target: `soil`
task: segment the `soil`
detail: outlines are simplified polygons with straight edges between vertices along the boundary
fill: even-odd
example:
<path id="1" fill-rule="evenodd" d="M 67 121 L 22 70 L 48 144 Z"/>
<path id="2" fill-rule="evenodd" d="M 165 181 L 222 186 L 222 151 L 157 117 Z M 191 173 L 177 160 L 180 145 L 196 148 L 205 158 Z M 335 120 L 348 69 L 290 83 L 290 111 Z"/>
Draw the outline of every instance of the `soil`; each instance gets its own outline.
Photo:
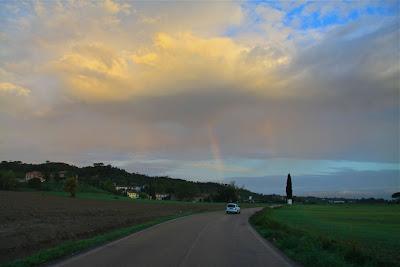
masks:
<path id="1" fill-rule="evenodd" d="M 41 249 L 48 248 L 69 240 L 75 240 L 89 237 L 115 229 L 140 224 L 165 216 L 173 215 L 185 212 L 194 212 L 220 209 L 219 205 L 195 204 L 138 203 L 127 201 L 118 201 L 71 198 L 50 195 L 39 192 L 20 192 L 0 191 L 0 263 L 27 256 Z"/>

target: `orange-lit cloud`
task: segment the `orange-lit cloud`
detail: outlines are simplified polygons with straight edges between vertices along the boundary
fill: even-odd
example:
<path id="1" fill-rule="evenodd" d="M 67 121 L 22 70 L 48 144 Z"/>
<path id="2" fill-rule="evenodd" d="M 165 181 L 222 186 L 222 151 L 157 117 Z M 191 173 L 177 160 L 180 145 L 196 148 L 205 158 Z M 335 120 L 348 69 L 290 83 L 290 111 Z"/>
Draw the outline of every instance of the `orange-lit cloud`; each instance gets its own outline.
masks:
<path id="1" fill-rule="evenodd" d="M 366 15 L 345 23 L 307 29 L 307 24 L 295 18 L 291 21 L 287 10 L 298 7 L 297 3 L 285 1 L 280 9 L 267 3 L 217 2 L 136 2 L 109 0 L 105 1 L 67 1 L 5 2 L 0 4 L 6 15 L 0 18 L 0 121 L 3 126 L 0 138 L 0 157 L 16 159 L 22 154 L 27 159 L 67 159 L 79 162 L 92 160 L 92 153 L 111 155 L 117 161 L 126 154 L 168 161 L 168 171 L 186 161 L 185 166 L 213 170 L 210 176 L 221 178 L 230 171 L 243 172 L 252 169 L 247 166 L 234 166 L 228 161 L 234 159 L 283 157 L 377 161 L 398 161 L 398 104 L 399 94 L 398 33 L 397 21 L 392 18 Z M 301 13 L 311 13 L 322 9 L 335 10 L 331 4 L 323 8 L 317 3 L 310 3 Z M 347 8 L 340 8 L 343 14 Z"/>
<path id="2" fill-rule="evenodd" d="M 67 51 L 52 63 L 49 68 L 64 84 L 66 93 L 86 101 L 102 101 L 125 100 L 137 96 L 167 95 L 189 90 L 200 85 L 209 86 L 222 86 L 231 85 L 233 89 L 238 88 L 255 92 L 260 91 L 266 95 L 272 95 L 277 92 L 273 85 L 276 81 L 273 71 L 277 68 L 287 65 L 290 61 L 290 55 L 275 56 L 260 53 L 262 49 L 256 49 L 242 45 L 227 37 L 207 38 L 196 36 L 190 31 L 176 34 L 158 33 L 154 35 L 152 43 L 135 47 L 124 43 L 125 50 L 118 50 L 104 42 L 75 44 Z M 268 91 L 264 90 L 268 85 Z"/>
<path id="3" fill-rule="evenodd" d="M 3 93 L 14 94 L 18 96 L 28 96 L 30 92 L 30 90 L 21 86 L 16 85 L 12 83 L 6 82 L 1 82 L 0 85 L 0 93 Z"/>

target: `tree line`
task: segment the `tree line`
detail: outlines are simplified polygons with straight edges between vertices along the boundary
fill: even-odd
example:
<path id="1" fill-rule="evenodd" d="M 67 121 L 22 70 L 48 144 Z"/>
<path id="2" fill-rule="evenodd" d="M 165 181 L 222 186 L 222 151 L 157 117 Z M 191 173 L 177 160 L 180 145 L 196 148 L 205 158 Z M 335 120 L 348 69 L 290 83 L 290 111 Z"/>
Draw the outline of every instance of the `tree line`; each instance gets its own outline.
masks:
<path id="1" fill-rule="evenodd" d="M 74 195 L 77 192 L 97 192 L 106 191 L 115 194 L 121 194 L 116 189 L 116 185 L 120 186 L 141 187 L 142 194 L 145 197 L 155 198 L 155 194 L 165 194 L 178 200 L 183 200 L 190 201 L 197 198 L 201 201 L 235 202 L 240 200 L 245 201 L 251 196 L 254 201 L 263 201 L 264 195 L 255 193 L 245 189 L 237 187 L 234 183 L 229 184 L 225 184 L 210 182 L 196 182 L 173 178 L 167 176 L 157 177 L 152 177 L 142 174 L 134 173 L 130 173 L 122 169 L 101 163 L 97 163 L 92 166 L 79 167 L 64 163 L 54 162 L 49 162 L 38 164 L 30 164 L 19 161 L 4 161 L 0 163 L 0 189 L 7 190 L 14 190 L 28 187 L 39 190 L 58 191 L 67 191 Z M 32 179 L 27 182 L 23 181 L 25 174 L 33 171 L 37 171 L 41 173 L 46 181 L 42 183 L 39 179 Z M 58 174 L 62 172 L 62 177 Z"/>

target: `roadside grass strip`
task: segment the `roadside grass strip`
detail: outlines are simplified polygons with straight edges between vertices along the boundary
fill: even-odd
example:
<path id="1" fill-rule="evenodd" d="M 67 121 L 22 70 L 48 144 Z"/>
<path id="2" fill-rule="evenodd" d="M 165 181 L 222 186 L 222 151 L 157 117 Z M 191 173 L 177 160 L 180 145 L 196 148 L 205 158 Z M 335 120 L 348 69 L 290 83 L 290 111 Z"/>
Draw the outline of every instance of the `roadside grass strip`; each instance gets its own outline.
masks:
<path id="1" fill-rule="evenodd" d="M 337 266 L 391 266 L 400 266 L 399 256 L 394 249 L 389 247 L 377 249 L 373 241 L 366 243 L 362 240 L 353 238 L 348 239 L 340 237 L 342 233 L 337 232 L 337 239 L 334 235 L 325 234 L 321 231 L 308 229 L 300 224 L 296 226 L 292 224 L 282 222 L 282 213 L 295 206 L 273 209 L 268 207 L 256 213 L 250 218 L 250 222 L 259 234 L 270 241 L 285 253 L 290 258 L 304 266 L 322 267 Z M 280 214 L 279 221 L 274 214 L 275 212 Z M 354 223 L 351 227 L 356 228 L 358 224 Z M 279 209 L 285 209 L 280 213 Z M 335 231 L 334 227 L 331 231 Z"/>

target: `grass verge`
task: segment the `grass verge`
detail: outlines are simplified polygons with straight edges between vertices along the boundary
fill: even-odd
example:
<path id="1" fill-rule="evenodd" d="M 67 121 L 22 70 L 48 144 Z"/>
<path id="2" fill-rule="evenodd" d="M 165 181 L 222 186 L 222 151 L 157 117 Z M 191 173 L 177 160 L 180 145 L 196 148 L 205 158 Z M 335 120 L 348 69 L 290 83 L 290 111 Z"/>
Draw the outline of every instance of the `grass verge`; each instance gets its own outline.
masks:
<path id="1" fill-rule="evenodd" d="M 184 213 L 182 214 L 164 217 L 142 224 L 118 229 L 86 239 L 69 241 L 66 242 L 49 249 L 45 249 L 37 252 L 25 258 L 2 264 L 0 264 L 1 267 L 15 267 L 38 266 L 68 256 L 70 256 L 79 252 L 102 245 L 111 241 L 116 240 L 128 235 L 145 229 L 160 223 L 181 217 L 190 215 L 193 213 Z"/>
<path id="2" fill-rule="evenodd" d="M 335 234 L 331 235 L 327 234 L 316 229 L 308 229 L 305 227 L 296 227 L 277 218 L 274 213 L 281 214 L 278 209 L 265 208 L 255 214 L 250 218 L 250 222 L 260 235 L 269 240 L 284 252 L 289 257 L 305 266 L 325 266 L 323 267 L 333 266 L 399 266 L 396 256 L 393 256 L 389 249 L 385 253 L 381 253 L 376 250 L 367 248 L 369 246 L 373 247 L 373 244 L 363 243 L 356 239 L 335 238 Z M 282 207 L 283 211 L 290 209 L 293 207 Z M 356 221 L 352 227 L 357 227 Z M 329 228 L 329 222 L 325 225 Z M 310 224 L 314 223 L 310 220 Z M 336 236 L 340 236 L 339 232 Z"/>

